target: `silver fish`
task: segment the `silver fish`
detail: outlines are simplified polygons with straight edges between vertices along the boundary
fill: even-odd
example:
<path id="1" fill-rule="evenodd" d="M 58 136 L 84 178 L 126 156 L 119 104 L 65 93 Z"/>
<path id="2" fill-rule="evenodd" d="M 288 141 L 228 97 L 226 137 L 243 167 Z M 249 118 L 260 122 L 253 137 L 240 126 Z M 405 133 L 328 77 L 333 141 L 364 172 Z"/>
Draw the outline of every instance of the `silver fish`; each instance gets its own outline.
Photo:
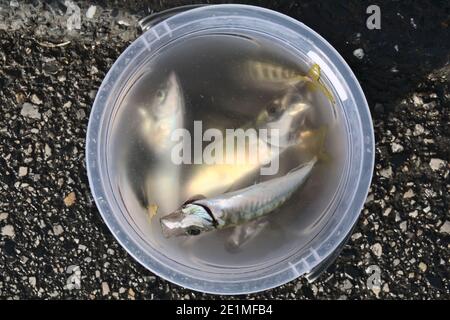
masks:
<path id="1" fill-rule="evenodd" d="M 278 208 L 287 201 L 290 197 L 309 177 L 314 166 L 318 158 L 314 159 L 296 169 L 281 177 L 276 178 L 235 191 L 223 194 L 215 197 L 202 199 L 200 198 L 189 201 L 179 209 L 168 215 L 160 219 L 163 235 L 166 237 L 186 235 L 195 235 L 214 230 L 240 225 L 261 217 L 273 211 Z"/>
<path id="2" fill-rule="evenodd" d="M 175 209 L 174 202 L 179 204 L 180 184 L 181 167 L 174 164 L 171 160 L 171 152 L 175 142 L 171 140 L 171 135 L 174 130 L 184 127 L 183 119 L 185 110 L 185 104 L 183 92 L 178 77 L 174 72 L 170 72 L 145 106 L 140 108 L 140 112 L 141 120 L 139 129 L 142 138 L 148 145 L 147 149 L 150 153 L 152 166 L 144 173 L 140 172 L 139 180 L 142 181 L 141 190 L 146 200 L 144 205 L 149 209 L 156 206 L 160 212 L 170 212 Z"/>

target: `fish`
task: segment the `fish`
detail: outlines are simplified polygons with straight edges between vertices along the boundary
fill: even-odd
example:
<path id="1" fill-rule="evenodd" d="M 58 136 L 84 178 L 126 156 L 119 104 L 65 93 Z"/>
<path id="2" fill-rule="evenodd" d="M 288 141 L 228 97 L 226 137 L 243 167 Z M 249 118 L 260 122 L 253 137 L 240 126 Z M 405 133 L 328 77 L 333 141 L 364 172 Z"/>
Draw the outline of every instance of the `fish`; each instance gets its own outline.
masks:
<path id="1" fill-rule="evenodd" d="M 334 104 L 335 100 L 333 95 L 329 88 L 325 85 L 321 79 L 321 71 L 320 67 L 317 63 L 313 63 L 306 74 L 301 74 L 299 71 L 265 61 L 249 61 L 244 64 L 244 76 L 243 76 L 245 83 L 258 87 L 274 90 L 283 90 L 289 87 L 296 86 L 303 84 L 310 90 L 313 91 L 317 90 L 321 91 L 330 102 Z"/>
<path id="2" fill-rule="evenodd" d="M 238 190 L 209 198 L 198 196 L 187 201 L 178 209 L 168 215 L 161 218 L 160 222 L 163 236 L 167 237 L 180 236 L 195 236 L 207 232 L 215 230 L 238 226 L 266 215 L 281 207 L 292 195 L 309 177 L 317 160 L 316 156 L 312 160 L 296 168 L 285 175 Z"/>
<path id="3" fill-rule="evenodd" d="M 129 179 L 134 185 L 138 199 L 146 211 L 150 208 L 154 215 L 158 214 L 154 208 L 158 208 L 158 213 L 170 212 L 177 208 L 180 201 L 180 185 L 181 167 L 171 162 L 171 153 L 175 142 L 171 140 L 172 131 L 184 127 L 185 99 L 179 79 L 175 72 L 171 71 L 162 78 L 158 87 L 150 94 L 148 99 L 138 109 L 139 118 L 137 123 L 138 141 L 130 141 L 130 146 L 138 150 L 142 157 L 138 159 L 130 159 L 131 163 L 126 167 L 130 168 Z"/>
<path id="4" fill-rule="evenodd" d="M 271 162 L 274 158 L 279 156 L 286 148 L 299 143 L 301 136 L 294 134 L 312 109 L 309 104 L 304 103 L 301 96 L 293 87 L 280 98 L 276 99 L 266 108 L 261 111 L 253 123 L 248 123 L 243 125 L 244 130 L 249 128 L 262 129 L 267 129 L 267 137 L 259 136 L 257 141 L 251 140 L 245 147 L 241 146 L 235 150 L 236 158 L 245 155 L 246 160 L 250 150 L 258 149 L 258 156 L 257 161 L 248 161 L 244 163 L 228 163 L 209 165 L 206 164 L 199 167 L 190 178 L 185 188 L 184 193 L 186 197 L 193 194 L 202 194 L 207 197 L 223 193 L 229 190 L 237 181 L 259 169 L 262 164 Z M 279 139 L 271 139 L 272 129 L 277 129 L 280 134 Z M 223 140 L 213 141 L 219 148 L 225 144 Z M 251 143 L 257 143 L 257 148 L 253 145 L 248 145 Z M 280 141 L 272 145 L 273 141 Z"/>
<path id="5" fill-rule="evenodd" d="M 159 88 L 155 92 L 150 101 L 143 106 L 138 110 L 141 117 L 141 124 L 140 126 L 141 134 L 148 143 L 153 153 L 164 154 L 172 148 L 174 143 L 171 139 L 172 132 L 178 128 L 182 128 L 185 102 L 183 92 L 178 78 L 174 72 L 171 72 Z"/>

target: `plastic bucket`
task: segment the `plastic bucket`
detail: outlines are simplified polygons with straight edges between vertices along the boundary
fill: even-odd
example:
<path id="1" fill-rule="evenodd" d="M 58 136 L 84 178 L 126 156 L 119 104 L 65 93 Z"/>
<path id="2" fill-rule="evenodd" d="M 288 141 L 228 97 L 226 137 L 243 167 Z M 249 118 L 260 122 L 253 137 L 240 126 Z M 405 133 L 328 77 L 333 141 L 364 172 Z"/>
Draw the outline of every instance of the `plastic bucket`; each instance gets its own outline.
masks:
<path id="1" fill-rule="evenodd" d="M 142 265 L 163 278 L 184 287 L 203 292 L 218 294 L 243 294 L 256 292 L 279 286 L 300 276 L 305 276 L 312 280 L 334 260 L 353 229 L 365 201 L 371 180 L 374 163 L 374 134 L 369 109 L 362 90 L 356 78 L 346 63 L 330 44 L 312 30 L 298 21 L 279 13 L 258 7 L 242 5 L 212 5 L 193 9 L 161 19 L 128 47 L 117 60 L 105 78 L 99 90 L 91 112 L 87 136 L 86 157 L 89 182 L 97 206 L 105 222 L 122 246 Z M 190 36 L 200 33 L 207 34 L 218 30 L 231 33 L 258 33 L 277 43 L 290 48 L 302 61 L 319 64 L 324 79 L 336 98 L 336 105 L 342 115 L 347 138 L 347 148 L 344 172 L 333 202 L 328 208 L 330 212 L 326 222 L 308 243 L 280 259 L 276 259 L 261 266 L 224 272 L 217 269 L 211 270 L 195 268 L 177 261 L 146 242 L 130 217 L 113 186 L 114 182 L 108 165 L 110 154 L 109 147 L 111 132 L 111 123 L 118 111 L 118 99 L 123 93 L 127 81 L 150 59 L 166 46 L 182 38 L 186 41 Z"/>

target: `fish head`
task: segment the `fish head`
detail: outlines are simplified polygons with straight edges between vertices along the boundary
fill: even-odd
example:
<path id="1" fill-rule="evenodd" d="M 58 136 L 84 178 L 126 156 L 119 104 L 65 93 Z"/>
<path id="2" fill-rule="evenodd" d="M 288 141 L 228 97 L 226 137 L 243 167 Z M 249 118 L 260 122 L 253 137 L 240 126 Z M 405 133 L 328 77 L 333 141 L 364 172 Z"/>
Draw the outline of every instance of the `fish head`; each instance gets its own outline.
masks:
<path id="1" fill-rule="evenodd" d="M 194 236 L 214 229 L 215 228 L 213 219 L 204 207 L 196 204 L 186 204 L 179 209 L 160 219 L 163 235 L 168 238 L 174 236 Z"/>
<path id="2" fill-rule="evenodd" d="M 141 135 L 151 147 L 153 151 L 159 154 L 166 153 L 173 145 L 171 138 L 172 133 L 177 129 L 183 127 L 184 99 L 183 93 L 178 78 L 174 72 L 171 72 L 160 84 L 156 89 L 152 91 L 148 104 L 139 108 L 139 113 L 141 120 Z"/>
<path id="3" fill-rule="evenodd" d="M 183 105 L 184 105 L 182 91 L 178 78 L 174 72 L 171 72 L 165 80 L 161 84 L 154 93 L 151 104 L 152 106 L 152 112 L 157 121 L 164 119 L 171 118 L 182 109 Z"/>

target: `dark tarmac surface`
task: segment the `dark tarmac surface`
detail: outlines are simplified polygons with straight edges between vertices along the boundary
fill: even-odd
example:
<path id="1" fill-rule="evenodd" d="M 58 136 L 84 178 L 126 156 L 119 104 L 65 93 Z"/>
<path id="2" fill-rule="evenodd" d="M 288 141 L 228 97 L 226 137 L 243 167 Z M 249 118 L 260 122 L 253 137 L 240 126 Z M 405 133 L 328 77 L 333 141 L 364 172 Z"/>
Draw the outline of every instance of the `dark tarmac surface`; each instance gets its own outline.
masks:
<path id="1" fill-rule="evenodd" d="M 65 1 L 20 3 L 0 0 L 0 293 L 0 298 L 137 299 L 176 299 L 223 298 L 190 291 L 164 281 L 135 262 L 115 240 L 101 219 L 90 194 L 84 160 L 85 137 L 89 114 L 97 88 L 114 61 L 139 32 L 136 26 L 136 20 L 148 13 L 190 1 L 152 1 L 114 5 L 98 0 L 93 18 L 85 17 L 90 3 L 77 2 L 81 10 L 81 29 L 68 30 Z M 450 299 L 450 256 L 449 167 L 450 154 L 449 27 L 450 6 L 447 0 L 420 4 L 414 1 L 380 2 L 382 20 L 381 30 L 368 30 L 365 25 L 367 2 L 346 1 L 341 4 L 317 1 L 245 1 L 274 9 L 298 19 L 319 33 L 337 49 L 353 69 L 365 92 L 373 115 L 376 139 L 376 166 L 370 194 L 352 237 L 335 263 L 313 285 L 301 278 L 273 290 L 248 296 L 252 298 L 299 299 L 371 299 L 375 298 Z M 381 271 L 381 290 L 368 289 L 368 266 L 378 266 Z M 70 279 L 80 276 L 80 287 L 70 285 Z M 353 54 L 356 49 L 362 49 L 365 55 L 360 59 Z"/>

